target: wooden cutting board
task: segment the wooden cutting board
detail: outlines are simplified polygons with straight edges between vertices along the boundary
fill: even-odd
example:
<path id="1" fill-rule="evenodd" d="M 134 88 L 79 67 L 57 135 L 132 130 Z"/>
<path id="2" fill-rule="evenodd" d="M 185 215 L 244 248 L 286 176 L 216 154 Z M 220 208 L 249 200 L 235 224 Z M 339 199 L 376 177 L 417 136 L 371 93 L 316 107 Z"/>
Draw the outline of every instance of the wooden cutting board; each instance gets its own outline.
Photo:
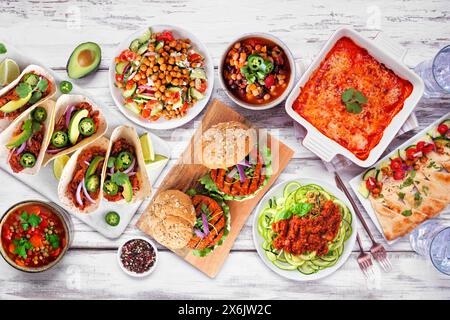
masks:
<path id="1" fill-rule="evenodd" d="M 231 224 L 231 230 L 223 244 L 205 257 L 194 256 L 189 248 L 178 250 L 172 250 L 179 256 L 210 277 L 214 278 L 220 270 L 244 224 L 260 200 L 269 189 L 284 169 L 292 157 L 295 152 L 277 139 L 267 134 L 267 145 L 271 149 L 272 157 L 272 166 L 273 174 L 271 178 L 264 188 L 253 198 L 245 201 L 226 201 L 230 208 Z M 244 117 L 230 107 L 215 99 L 209 105 L 202 121 L 202 125 L 198 128 L 191 139 L 190 143 L 177 162 L 167 174 L 155 196 L 160 192 L 169 189 L 177 189 L 185 192 L 191 188 L 199 186 L 198 180 L 208 172 L 209 169 L 200 164 L 195 164 L 195 158 L 196 150 L 201 150 L 196 142 L 200 140 L 202 133 L 214 125 L 222 122 L 233 121 L 245 122 L 250 126 L 252 125 L 246 122 Z M 144 221 L 149 218 L 149 212 L 147 207 L 136 224 L 139 229 L 152 236 L 144 226 Z"/>

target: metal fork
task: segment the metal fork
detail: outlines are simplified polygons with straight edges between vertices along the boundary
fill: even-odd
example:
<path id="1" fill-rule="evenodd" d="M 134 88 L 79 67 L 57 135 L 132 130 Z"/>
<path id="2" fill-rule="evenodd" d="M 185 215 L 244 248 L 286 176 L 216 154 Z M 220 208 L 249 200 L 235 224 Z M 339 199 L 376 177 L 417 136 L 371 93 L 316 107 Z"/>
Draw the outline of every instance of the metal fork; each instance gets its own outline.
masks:
<path id="1" fill-rule="evenodd" d="M 360 253 L 357 259 L 358 264 L 363 273 L 366 278 L 372 278 L 376 275 L 373 269 L 373 265 L 372 260 L 370 255 L 364 252 L 359 234 L 357 232 L 356 238 L 360 249 Z"/>
<path id="2" fill-rule="evenodd" d="M 349 200 L 360 221 L 372 242 L 372 246 L 369 250 L 375 259 L 381 266 L 384 271 L 387 272 L 391 271 L 392 267 L 391 263 L 388 257 L 384 246 L 376 242 L 373 236 L 362 215 L 353 199 L 350 194 L 345 185 L 340 177 L 336 171 L 335 174 L 335 180 L 338 187 L 340 189 L 343 191 Z"/>

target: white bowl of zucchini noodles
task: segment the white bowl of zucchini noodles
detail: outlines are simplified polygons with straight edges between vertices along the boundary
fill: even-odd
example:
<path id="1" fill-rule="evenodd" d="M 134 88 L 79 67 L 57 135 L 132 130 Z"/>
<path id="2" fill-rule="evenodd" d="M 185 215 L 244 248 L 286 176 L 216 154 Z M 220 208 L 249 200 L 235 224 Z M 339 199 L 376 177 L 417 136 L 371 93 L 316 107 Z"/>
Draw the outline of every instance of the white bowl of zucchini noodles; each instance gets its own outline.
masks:
<path id="1" fill-rule="evenodd" d="M 305 178 L 300 178 L 280 183 L 268 191 L 257 207 L 253 223 L 253 237 L 258 254 L 267 266 L 276 273 L 286 278 L 299 281 L 308 281 L 326 277 L 341 267 L 349 257 L 355 244 L 357 225 L 355 216 L 350 203 L 343 193 L 335 186 L 315 179 Z"/>

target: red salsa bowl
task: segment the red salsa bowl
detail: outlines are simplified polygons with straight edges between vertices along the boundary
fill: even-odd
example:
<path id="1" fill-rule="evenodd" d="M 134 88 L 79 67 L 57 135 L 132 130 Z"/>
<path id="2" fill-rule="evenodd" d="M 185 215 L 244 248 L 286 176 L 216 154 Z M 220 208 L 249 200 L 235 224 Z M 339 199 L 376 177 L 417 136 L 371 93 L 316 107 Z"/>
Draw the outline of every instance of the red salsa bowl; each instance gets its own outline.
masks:
<path id="1" fill-rule="evenodd" d="M 45 202 L 32 200 L 19 203 L 7 210 L 0 221 L 0 252 L 2 256 L 10 265 L 19 270 L 32 273 L 41 272 L 49 269 L 58 263 L 63 257 L 67 251 L 71 240 L 71 222 L 66 213 L 60 208 L 53 204 Z"/>

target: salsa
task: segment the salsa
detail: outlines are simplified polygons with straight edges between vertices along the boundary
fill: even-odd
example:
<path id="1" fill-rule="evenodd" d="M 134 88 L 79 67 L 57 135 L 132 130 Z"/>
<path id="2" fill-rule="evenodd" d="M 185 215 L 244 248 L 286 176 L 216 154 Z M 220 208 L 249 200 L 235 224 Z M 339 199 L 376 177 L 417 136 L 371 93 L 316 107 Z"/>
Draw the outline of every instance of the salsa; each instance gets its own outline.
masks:
<path id="1" fill-rule="evenodd" d="M 412 84 L 408 81 L 399 77 L 390 69 L 370 55 L 366 49 L 360 47 L 349 38 L 345 37 L 339 39 L 302 88 L 300 93 L 293 105 L 293 109 L 322 133 L 353 153 L 357 158 L 363 160 L 367 159 L 371 151 L 380 141 L 386 128 L 403 107 L 405 101 L 412 92 Z M 359 103 L 348 103 L 354 100 Z"/>
<path id="2" fill-rule="evenodd" d="M 37 203 L 22 205 L 7 215 L 1 229 L 1 240 L 3 252 L 6 253 L 7 257 L 18 266 L 28 268 L 39 268 L 47 265 L 58 259 L 64 250 L 67 244 L 67 236 L 65 227 L 60 217 L 48 207 Z"/>
<path id="3" fill-rule="evenodd" d="M 227 87 L 233 95 L 247 103 L 259 105 L 268 103 L 278 98 L 285 90 L 289 82 L 291 70 L 288 58 L 282 48 L 272 41 L 264 38 L 256 37 L 251 37 L 235 43 L 228 52 L 225 59 L 223 71 L 223 78 Z"/>

